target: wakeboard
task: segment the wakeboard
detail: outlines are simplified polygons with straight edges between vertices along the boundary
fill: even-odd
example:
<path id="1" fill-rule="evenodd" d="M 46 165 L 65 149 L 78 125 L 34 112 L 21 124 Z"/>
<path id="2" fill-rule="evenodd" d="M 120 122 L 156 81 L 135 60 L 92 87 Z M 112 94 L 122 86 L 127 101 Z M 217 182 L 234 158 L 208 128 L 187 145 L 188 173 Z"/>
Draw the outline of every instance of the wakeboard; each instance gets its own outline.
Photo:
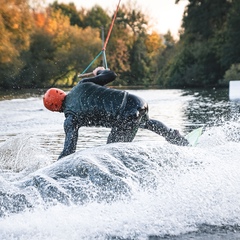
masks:
<path id="1" fill-rule="evenodd" d="M 199 139 L 203 132 L 204 127 L 200 127 L 198 128 L 193 130 L 184 137 L 189 141 L 190 145 L 194 147 L 197 146 Z"/>

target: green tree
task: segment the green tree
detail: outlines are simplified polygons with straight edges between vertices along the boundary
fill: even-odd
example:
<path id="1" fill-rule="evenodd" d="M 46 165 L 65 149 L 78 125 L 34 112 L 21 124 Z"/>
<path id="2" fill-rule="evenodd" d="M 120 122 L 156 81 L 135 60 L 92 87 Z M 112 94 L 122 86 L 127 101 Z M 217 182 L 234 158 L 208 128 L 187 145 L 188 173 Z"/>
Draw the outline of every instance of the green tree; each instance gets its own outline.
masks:
<path id="1" fill-rule="evenodd" d="M 159 60 L 160 56 L 162 56 L 166 48 L 166 46 L 163 41 L 164 41 L 164 37 L 159 34 L 156 32 L 152 32 L 152 33 L 147 35 L 145 42 L 146 47 L 147 49 L 147 53 L 150 59 L 150 79 L 149 84 L 157 84 L 158 78 L 161 71 L 161 65 L 159 64 Z"/>
<path id="2" fill-rule="evenodd" d="M 131 49 L 132 45 L 132 40 L 130 34 L 130 30 L 125 27 L 120 23 L 118 21 L 119 17 L 119 13 L 118 12 L 117 18 L 114 24 L 106 50 L 106 54 L 109 68 L 112 69 L 117 72 L 119 77 L 114 81 L 114 84 L 125 85 L 129 84 L 128 83 L 126 78 L 129 74 L 130 70 L 130 64 L 129 60 L 130 56 L 130 52 L 129 49 Z M 109 27 L 106 32 L 105 30 L 105 35 L 109 32 Z"/>
<path id="3" fill-rule="evenodd" d="M 240 76 L 240 65 L 239 63 L 237 64 L 232 64 L 230 68 L 225 72 L 224 77 L 224 79 L 219 83 L 225 86 L 228 86 L 229 85 L 229 81 L 236 80 L 238 80 L 239 82 Z"/>
<path id="4" fill-rule="evenodd" d="M 65 4 L 63 3 L 58 3 L 58 1 L 54 1 L 54 3 L 52 4 L 50 4 L 50 8 L 51 8 L 55 11 L 61 10 L 59 11 L 61 11 L 63 15 L 67 16 L 70 20 L 70 25 L 76 25 L 80 27 L 83 27 L 83 23 L 81 17 L 80 18 L 80 13 L 78 12 L 74 3 Z"/>
<path id="5" fill-rule="evenodd" d="M 230 68 L 232 64 L 240 63 L 240 43 L 239 45 L 240 33 L 239 29 L 240 21 L 240 13 L 239 15 L 240 9 L 240 1 L 238 0 L 232 0 L 232 5 L 227 15 L 226 25 L 224 33 L 225 39 L 225 41 L 223 45 L 222 44 L 221 62 L 225 69 L 229 69 Z"/>
<path id="6" fill-rule="evenodd" d="M 155 63 L 157 68 L 157 84 L 161 86 L 162 87 L 166 87 L 168 82 L 168 77 L 169 73 L 168 72 L 173 63 L 172 63 L 175 58 L 176 54 L 176 42 L 171 34 L 171 33 L 169 30 L 164 36 L 163 34 L 164 43 L 164 47 L 161 52 L 160 50 L 157 55 Z M 180 50 L 180 47 L 177 48 Z"/>
<path id="7" fill-rule="evenodd" d="M 148 50 L 146 44 L 147 35 L 146 30 L 147 22 L 146 17 L 141 10 L 136 7 L 132 1 L 128 1 L 126 5 L 124 4 L 119 8 L 118 15 L 116 23 L 120 29 L 124 29 L 127 34 L 128 39 L 127 44 L 129 55 L 129 71 L 126 71 L 121 77 L 127 77 L 127 83 L 131 85 L 140 85 L 144 84 L 144 85 L 148 84 L 150 77 L 150 56 L 148 56 Z"/>
<path id="8" fill-rule="evenodd" d="M 44 87 L 50 85 L 54 86 L 61 85 L 72 86 L 77 80 L 78 73 L 85 69 L 88 64 L 98 52 L 101 46 L 101 40 L 98 32 L 91 28 L 82 29 L 76 26 L 71 26 L 68 16 L 63 15 L 61 11 L 52 11 L 50 8 L 46 17 L 45 22 L 42 26 L 38 28 L 32 36 L 32 41 L 30 51 L 28 55 L 28 63 L 22 72 L 21 78 L 24 79 L 28 75 L 28 82 L 25 84 L 31 87 L 38 86 Z"/>
<path id="9" fill-rule="evenodd" d="M 219 79 L 221 79 L 225 71 L 220 62 L 221 47 L 224 40 L 224 34 L 223 30 L 227 14 L 231 5 L 228 0 L 189 0 L 189 3 L 185 12 L 182 26 L 184 31 L 180 37 L 180 41 L 182 44 L 183 50 L 178 53 L 173 61 L 174 65 L 168 73 L 168 77 L 169 81 L 179 82 L 179 86 L 210 86 L 218 84 Z"/>
<path id="10" fill-rule="evenodd" d="M 144 33 L 146 33 L 147 25 L 148 23 L 146 15 L 144 15 L 140 9 L 135 5 L 137 4 L 130 1 L 129 1 L 125 4 L 124 4 L 120 7 L 118 12 L 117 23 L 123 26 L 123 28 L 129 28 L 134 41 L 140 35 Z"/>
<path id="11" fill-rule="evenodd" d="M 20 76 L 20 81 L 19 85 L 26 87 L 32 88 L 37 87 L 43 87 L 49 84 L 49 81 L 55 77 L 58 73 L 57 66 L 55 63 L 55 56 L 56 48 L 54 44 L 53 36 L 45 33 L 42 29 L 38 29 L 32 36 L 31 41 L 31 45 L 29 51 L 26 56 L 27 61 L 25 66 L 22 70 Z"/>
<path id="12" fill-rule="evenodd" d="M 149 84 L 150 76 L 150 59 L 147 53 L 147 49 L 145 43 L 145 36 L 141 37 L 138 37 L 136 41 L 134 43 L 133 47 L 130 52 L 131 73 L 132 78 L 129 78 L 129 84 L 132 85 L 147 85 Z"/>
<path id="13" fill-rule="evenodd" d="M 108 14 L 104 11 L 102 7 L 98 5 L 96 5 L 90 9 L 86 14 L 84 20 L 84 27 L 89 27 L 101 29 L 103 27 L 104 29 L 108 29 L 109 25 L 111 21 L 111 19 Z"/>

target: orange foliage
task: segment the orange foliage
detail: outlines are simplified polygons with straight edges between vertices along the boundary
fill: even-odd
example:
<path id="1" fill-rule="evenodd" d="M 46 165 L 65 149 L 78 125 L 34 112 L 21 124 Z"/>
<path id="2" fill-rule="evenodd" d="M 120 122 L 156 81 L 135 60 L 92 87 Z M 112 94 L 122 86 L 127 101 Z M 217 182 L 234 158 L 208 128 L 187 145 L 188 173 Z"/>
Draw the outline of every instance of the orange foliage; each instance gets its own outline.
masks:
<path id="1" fill-rule="evenodd" d="M 34 17 L 35 25 L 40 28 L 41 28 L 45 25 L 46 19 L 45 13 L 34 13 Z"/>
<path id="2" fill-rule="evenodd" d="M 145 43 L 149 53 L 156 53 L 159 49 L 164 48 L 163 40 L 159 33 L 155 32 L 152 32 L 147 38 Z"/>

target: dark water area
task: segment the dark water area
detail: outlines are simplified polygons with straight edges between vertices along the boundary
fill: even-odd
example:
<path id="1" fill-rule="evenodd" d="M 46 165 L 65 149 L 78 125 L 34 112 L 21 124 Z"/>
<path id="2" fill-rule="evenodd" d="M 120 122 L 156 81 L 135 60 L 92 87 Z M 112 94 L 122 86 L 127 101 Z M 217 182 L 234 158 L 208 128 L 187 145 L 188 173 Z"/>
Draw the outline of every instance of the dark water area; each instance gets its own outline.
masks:
<path id="1" fill-rule="evenodd" d="M 185 110 L 185 113 L 189 121 L 194 125 L 198 125 L 204 124 L 210 126 L 221 124 L 226 121 L 230 120 L 234 120 L 234 118 L 238 118 L 238 115 L 240 112 L 239 102 L 235 101 L 229 101 L 229 97 L 228 88 L 223 89 L 197 90 L 198 89 L 186 90 L 183 95 L 189 95 L 194 96 L 194 99 L 188 102 L 188 106 Z"/>
<path id="2" fill-rule="evenodd" d="M 149 117 L 161 121 L 170 127 L 178 129 L 184 135 L 201 126 L 206 127 L 196 147 L 182 147 L 169 144 L 161 137 L 145 130 L 140 130 L 132 143 L 119 143 L 106 145 L 106 140 L 110 130 L 103 128 L 80 128 L 77 152 L 57 162 L 57 160 L 63 146 L 64 138 L 63 124 L 64 118 L 63 114 L 50 112 L 43 107 L 42 98 L 44 90 L 20 90 L 0 93 L 0 239 L 9 240 L 63 240 L 67 239 L 146 240 L 158 240 L 162 239 L 181 240 L 198 239 L 196 240 L 240 239 L 240 102 L 229 100 L 228 89 L 210 89 L 166 90 L 156 89 L 142 90 L 127 90 L 149 101 Z"/>
<path id="3" fill-rule="evenodd" d="M 45 90 L 43 89 L 8 89 L 4 90 L 0 90 L 0 101 L 14 99 L 18 98 L 23 99 L 25 99 L 31 97 L 38 97 L 44 94 Z"/>

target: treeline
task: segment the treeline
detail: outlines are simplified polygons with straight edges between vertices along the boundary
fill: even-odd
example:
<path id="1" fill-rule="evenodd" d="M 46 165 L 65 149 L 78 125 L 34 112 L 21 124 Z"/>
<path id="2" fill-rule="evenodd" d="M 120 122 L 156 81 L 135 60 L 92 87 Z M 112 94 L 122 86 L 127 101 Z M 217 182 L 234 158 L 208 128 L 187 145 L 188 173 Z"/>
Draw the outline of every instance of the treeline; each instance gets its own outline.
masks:
<path id="1" fill-rule="evenodd" d="M 168 81 L 167 85 L 180 87 L 185 86 L 209 87 L 213 86 L 226 85 L 229 80 L 233 80 L 240 79 L 240 45 L 239 41 L 240 33 L 240 0 L 189 0 L 189 3 L 186 9 L 183 17 L 182 32 L 173 57 L 168 64 L 165 65 L 162 74 L 161 82 Z M 176 0 L 176 3 L 180 2 L 182 0 Z"/>
<path id="2" fill-rule="evenodd" d="M 219 86 L 225 84 L 231 79 L 240 77 L 240 46 L 239 41 L 240 33 L 239 29 L 240 21 L 240 0 L 190 0 L 184 14 L 182 28 L 180 32 L 180 38 L 177 42 L 169 32 L 164 35 L 156 32 L 149 33 L 149 18 L 130 1 L 126 4 L 121 4 L 106 51 L 108 67 L 118 73 L 118 77 L 114 84 L 125 86 L 157 86 L 166 88 L 205 87 Z M 85 70 L 102 49 L 103 41 L 106 37 L 114 14 L 108 12 L 98 5 L 90 9 L 77 9 L 73 3 L 66 4 L 55 2 L 44 8 L 40 8 L 41 2 L 29 5 L 29 0 L 0 1 L 0 27 L 1 31 L 0 40 L 0 88 L 43 88 L 53 86 L 62 86 L 66 87 L 73 86 L 78 80 L 78 74 Z M 90 72 L 94 67 L 104 64 L 101 56 L 89 67 Z"/>

